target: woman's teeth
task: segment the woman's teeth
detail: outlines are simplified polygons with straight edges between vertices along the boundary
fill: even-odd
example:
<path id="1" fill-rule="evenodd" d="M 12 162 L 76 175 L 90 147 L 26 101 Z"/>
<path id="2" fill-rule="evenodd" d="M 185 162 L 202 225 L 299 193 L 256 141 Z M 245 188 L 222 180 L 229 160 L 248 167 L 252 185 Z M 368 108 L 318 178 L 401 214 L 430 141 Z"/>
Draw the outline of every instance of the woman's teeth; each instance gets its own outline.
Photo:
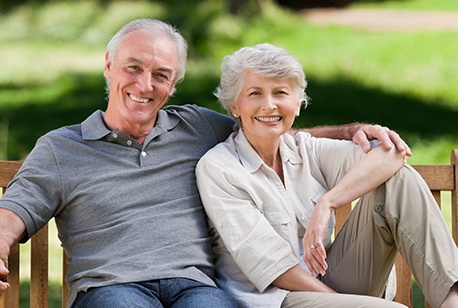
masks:
<path id="1" fill-rule="evenodd" d="M 256 117 L 257 120 L 263 122 L 268 122 L 268 123 L 272 122 L 276 122 L 280 121 L 281 117 L 280 116 L 276 116 L 274 117 Z"/>

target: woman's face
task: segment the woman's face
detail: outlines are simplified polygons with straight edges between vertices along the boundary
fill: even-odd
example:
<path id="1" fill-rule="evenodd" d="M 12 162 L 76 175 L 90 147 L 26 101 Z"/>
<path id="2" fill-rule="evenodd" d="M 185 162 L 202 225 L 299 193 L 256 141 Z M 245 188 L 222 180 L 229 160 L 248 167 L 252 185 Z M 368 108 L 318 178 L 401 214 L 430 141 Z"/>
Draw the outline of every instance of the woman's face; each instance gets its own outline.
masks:
<path id="1" fill-rule="evenodd" d="M 280 136 L 290 130 L 295 118 L 299 113 L 301 104 L 299 100 L 291 79 L 280 79 L 264 77 L 247 70 L 242 77 L 242 84 L 241 91 L 235 103 L 231 105 L 231 111 L 234 116 L 239 117 L 245 134 L 250 142 L 256 141 L 269 140 Z"/>

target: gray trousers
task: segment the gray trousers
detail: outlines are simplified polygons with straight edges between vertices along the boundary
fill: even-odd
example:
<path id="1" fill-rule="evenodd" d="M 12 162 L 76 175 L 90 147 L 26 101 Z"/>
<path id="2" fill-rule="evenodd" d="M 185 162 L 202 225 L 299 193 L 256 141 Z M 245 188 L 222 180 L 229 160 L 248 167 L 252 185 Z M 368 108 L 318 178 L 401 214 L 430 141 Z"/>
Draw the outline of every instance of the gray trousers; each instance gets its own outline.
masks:
<path id="1" fill-rule="evenodd" d="M 384 184 L 372 192 L 361 198 L 353 210 L 327 253 L 328 270 L 321 280 L 327 285 L 339 293 L 365 295 L 379 297 L 383 295 L 387 280 L 395 260 L 396 252 L 400 252 L 410 268 L 425 297 L 432 307 L 439 307 L 445 298 L 453 284 L 458 281 L 458 251 L 440 211 L 427 185 L 418 173 L 411 167 L 406 165 Z M 281 307 L 400 307 L 400 304 L 364 296 L 349 296 L 345 299 L 340 298 L 341 294 L 325 294 L 314 292 L 290 292 Z"/>

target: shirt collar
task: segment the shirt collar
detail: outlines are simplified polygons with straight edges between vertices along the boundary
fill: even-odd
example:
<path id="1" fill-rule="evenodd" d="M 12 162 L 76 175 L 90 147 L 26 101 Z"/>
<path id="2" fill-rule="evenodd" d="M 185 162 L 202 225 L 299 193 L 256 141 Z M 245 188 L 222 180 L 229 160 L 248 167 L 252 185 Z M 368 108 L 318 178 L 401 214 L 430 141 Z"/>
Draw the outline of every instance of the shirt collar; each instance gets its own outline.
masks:
<path id="1" fill-rule="evenodd" d="M 106 127 L 102 118 L 103 113 L 100 109 L 91 114 L 88 118 L 82 122 L 81 126 L 82 134 L 82 138 L 85 140 L 97 140 L 102 138 L 111 133 L 111 131 Z"/>
<path id="2" fill-rule="evenodd" d="M 254 173 L 265 164 L 263 161 L 248 141 L 245 136 L 242 129 L 239 129 L 237 133 L 233 138 L 233 141 L 240 160 L 242 164 L 249 172 Z M 302 160 L 300 155 L 297 150 L 297 146 L 295 143 L 294 137 L 288 134 L 281 135 L 280 144 L 280 151 L 282 158 L 283 163 L 288 162 L 288 161 L 292 164 L 301 164 Z"/>
<path id="3" fill-rule="evenodd" d="M 104 113 L 100 110 L 97 110 L 86 119 L 81 125 L 82 132 L 82 136 L 84 140 L 98 140 L 106 136 L 112 132 L 106 127 L 102 117 Z M 163 110 L 159 110 L 156 124 L 149 134 L 145 143 L 164 132 L 168 131 L 174 128 L 180 122 L 180 118 L 175 109 L 168 109 L 167 111 Z"/>
<path id="4" fill-rule="evenodd" d="M 157 119 L 155 125 L 151 131 L 148 135 L 144 143 L 147 144 L 153 139 L 159 135 L 166 132 L 171 130 L 179 124 L 180 120 L 180 116 L 176 110 L 172 108 L 166 108 L 158 111 Z"/>

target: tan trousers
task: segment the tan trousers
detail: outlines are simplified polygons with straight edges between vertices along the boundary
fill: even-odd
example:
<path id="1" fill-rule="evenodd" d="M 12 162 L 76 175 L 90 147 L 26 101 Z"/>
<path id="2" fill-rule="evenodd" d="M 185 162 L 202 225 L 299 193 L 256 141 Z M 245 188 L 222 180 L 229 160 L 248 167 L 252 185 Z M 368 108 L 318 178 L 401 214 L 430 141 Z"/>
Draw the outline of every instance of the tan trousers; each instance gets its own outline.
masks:
<path id="1" fill-rule="evenodd" d="M 281 308 L 357 308 L 407 308 L 403 305 L 392 301 L 385 300 L 377 297 L 347 294 L 324 293 L 318 292 L 289 292 L 282 304 Z"/>
<path id="2" fill-rule="evenodd" d="M 321 280 L 327 285 L 339 293 L 367 295 L 381 297 L 385 289 L 387 279 L 398 251 L 406 261 L 431 307 L 439 307 L 445 298 L 453 284 L 458 281 L 458 251 L 440 211 L 427 185 L 416 171 L 411 167 L 406 165 L 384 184 L 359 200 L 327 253 L 328 270 Z M 334 293 L 327 296 L 317 296 L 314 300 L 319 301 L 312 304 L 309 297 L 297 300 L 301 293 L 314 293 L 310 292 L 290 292 L 282 307 L 329 307 L 388 307 L 389 302 L 381 300 L 381 305 L 372 302 L 366 297 L 349 298 L 357 302 L 339 305 L 340 299 L 333 299 Z M 294 300 L 294 305 L 288 306 Z"/>

